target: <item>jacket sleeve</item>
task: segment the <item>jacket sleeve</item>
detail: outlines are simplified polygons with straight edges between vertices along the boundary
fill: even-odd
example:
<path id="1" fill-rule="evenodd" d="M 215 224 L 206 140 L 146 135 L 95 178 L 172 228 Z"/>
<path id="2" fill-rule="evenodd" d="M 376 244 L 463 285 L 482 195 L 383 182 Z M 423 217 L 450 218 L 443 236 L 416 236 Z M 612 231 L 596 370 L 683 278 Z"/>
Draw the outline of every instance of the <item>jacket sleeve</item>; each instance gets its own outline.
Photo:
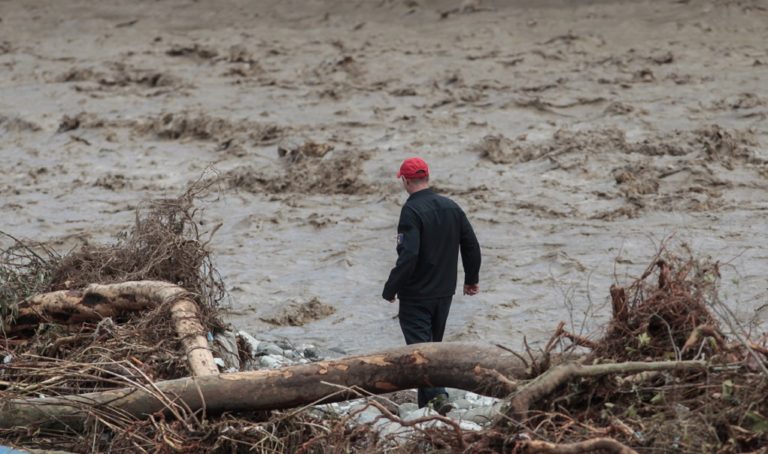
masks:
<path id="1" fill-rule="evenodd" d="M 462 210 L 461 218 L 460 248 L 463 266 L 465 274 L 465 285 L 474 285 L 479 283 L 479 272 L 481 264 L 481 253 L 479 243 L 473 229 L 464 212 Z"/>
<path id="2" fill-rule="evenodd" d="M 404 206 L 401 212 L 400 219 L 398 225 L 398 241 L 397 248 L 398 258 L 395 267 L 391 270 L 388 281 L 386 282 L 382 296 L 387 300 L 392 300 L 401 290 L 415 271 L 418 260 L 420 246 L 421 228 L 421 223 L 419 218 L 411 208 Z"/>

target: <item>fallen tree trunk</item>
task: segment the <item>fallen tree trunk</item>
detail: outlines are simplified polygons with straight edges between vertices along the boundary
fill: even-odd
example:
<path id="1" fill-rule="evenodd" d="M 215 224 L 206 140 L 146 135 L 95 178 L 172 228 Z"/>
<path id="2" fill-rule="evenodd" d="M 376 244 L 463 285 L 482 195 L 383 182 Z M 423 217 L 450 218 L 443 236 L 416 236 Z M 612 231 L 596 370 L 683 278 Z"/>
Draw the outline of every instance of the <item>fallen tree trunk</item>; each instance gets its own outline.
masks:
<path id="1" fill-rule="evenodd" d="M 127 388 L 73 396 L 10 400 L 0 404 L 4 407 L 0 413 L 0 428 L 35 425 L 80 427 L 93 410 L 103 418 L 108 416 L 142 418 L 161 411 L 172 411 L 176 402 L 194 411 L 215 412 L 246 410 L 252 411 L 291 408 L 319 401 L 332 402 L 358 397 L 358 393 L 340 391 L 339 386 L 360 389 L 375 394 L 379 394 L 422 386 L 445 386 L 469 390 L 490 396 L 505 397 L 511 392 L 512 380 L 525 377 L 525 364 L 515 356 L 497 347 L 463 343 L 428 343 L 408 346 L 373 354 L 288 367 L 280 369 L 193 377 L 154 383 L 141 388 Z"/>
<path id="2" fill-rule="evenodd" d="M 489 396 L 505 398 L 515 391 L 520 380 L 526 377 L 526 366 L 520 357 L 498 347 L 466 343 L 425 343 L 388 350 L 378 353 L 275 369 L 185 378 L 120 389 L 63 397 L 9 400 L 1 404 L 4 408 L 0 413 L 0 428 L 34 425 L 79 427 L 94 411 L 102 418 L 144 418 L 157 412 L 180 413 L 188 410 L 218 413 L 226 411 L 254 411 L 291 408 L 314 403 L 340 401 L 360 396 L 357 390 L 377 394 L 425 386 L 443 386 L 463 389 Z M 518 417 L 523 417 L 531 401 L 544 396 L 571 378 L 638 372 L 646 370 L 701 370 L 707 366 L 702 361 L 681 362 L 604 364 L 591 366 L 567 364 L 555 368 L 534 380 L 513 397 L 511 408 Z"/>
<path id="3" fill-rule="evenodd" d="M 115 318 L 130 312 L 149 310 L 167 302 L 174 301 L 171 311 L 175 329 L 182 342 L 191 373 L 196 376 L 218 374 L 218 369 L 214 362 L 205 336 L 206 332 L 199 320 L 197 305 L 187 297 L 188 292 L 178 285 L 161 281 L 131 281 L 122 283 L 103 285 L 93 283 L 83 290 L 75 291 L 59 291 L 36 295 L 19 303 L 17 315 L 12 321 L 4 322 L 3 330 L 9 336 L 34 329 L 41 323 L 76 324 L 91 321 L 95 322 L 108 317 Z"/>

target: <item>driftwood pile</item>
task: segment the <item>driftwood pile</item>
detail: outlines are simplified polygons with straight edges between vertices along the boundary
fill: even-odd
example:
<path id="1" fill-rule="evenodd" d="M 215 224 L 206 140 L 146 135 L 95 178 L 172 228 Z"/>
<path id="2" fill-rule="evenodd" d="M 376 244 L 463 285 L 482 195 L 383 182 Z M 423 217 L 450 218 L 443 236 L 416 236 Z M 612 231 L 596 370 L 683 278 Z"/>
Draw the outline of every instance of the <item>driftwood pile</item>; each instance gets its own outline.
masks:
<path id="1" fill-rule="evenodd" d="M 723 307 L 717 298 L 718 266 L 661 251 L 646 271 L 630 286 L 611 288 L 613 319 L 600 340 L 568 332 L 562 322 L 543 351 L 518 353 L 502 346 L 456 343 L 422 344 L 363 355 L 276 369 L 219 374 L 205 338 L 223 327 L 216 314 L 222 287 L 199 235 L 191 192 L 180 199 L 153 205 L 114 246 L 86 247 L 64 258 L 18 241 L 4 251 L 0 265 L 0 305 L 4 335 L 0 347 L 0 441 L 24 448 L 63 449 L 75 452 L 379 452 L 396 450 L 406 452 L 656 452 L 660 449 L 684 452 L 751 452 L 768 445 L 768 382 L 766 338 L 750 340 L 732 320 L 727 320 L 729 336 L 709 309 Z M 485 430 L 469 433 L 448 417 L 432 416 L 409 422 L 398 419 L 389 400 L 372 397 L 425 385 L 454 387 L 505 399 L 506 407 Z M 418 429 L 419 436 L 395 443 L 366 425 L 349 424 L 352 415 L 321 418 L 305 409 L 314 404 L 364 396 L 384 417 Z M 425 421 L 439 421 L 441 425 L 418 426 Z"/>

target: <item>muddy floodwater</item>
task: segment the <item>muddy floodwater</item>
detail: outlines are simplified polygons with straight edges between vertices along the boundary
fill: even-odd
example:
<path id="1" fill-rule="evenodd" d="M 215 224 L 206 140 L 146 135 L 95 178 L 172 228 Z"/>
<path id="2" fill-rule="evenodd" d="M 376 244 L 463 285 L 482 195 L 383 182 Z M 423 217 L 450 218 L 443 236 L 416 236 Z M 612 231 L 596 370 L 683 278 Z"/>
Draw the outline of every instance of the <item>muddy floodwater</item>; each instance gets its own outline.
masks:
<path id="1" fill-rule="evenodd" d="M 519 347 L 525 335 L 531 343 L 544 342 L 561 319 L 574 331 L 597 331 L 609 318 L 608 289 L 612 282 L 626 283 L 643 272 L 664 239 L 687 244 L 696 255 L 721 260 L 722 298 L 745 324 L 751 321 L 764 331 L 768 317 L 768 118 L 768 4 L 764 1 L 500 1 L 394 0 L 130 1 L 0 1 L 0 230 L 19 237 L 49 242 L 62 253 L 85 242 L 103 242 L 131 224 L 135 207 L 142 199 L 180 195 L 190 180 L 217 178 L 218 192 L 204 202 L 206 232 L 221 224 L 210 244 L 231 296 L 230 322 L 260 338 L 282 338 L 355 352 L 403 344 L 394 306 L 380 299 L 381 289 L 395 258 L 396 221 L 406 196 L 394 176 L 402 159 L 418 154 L 431 164 L 434 186 L 463 205 L 477 232 L 484 253 L 480 296 L 455 296 L 445 340 L 479 340 Z"/>

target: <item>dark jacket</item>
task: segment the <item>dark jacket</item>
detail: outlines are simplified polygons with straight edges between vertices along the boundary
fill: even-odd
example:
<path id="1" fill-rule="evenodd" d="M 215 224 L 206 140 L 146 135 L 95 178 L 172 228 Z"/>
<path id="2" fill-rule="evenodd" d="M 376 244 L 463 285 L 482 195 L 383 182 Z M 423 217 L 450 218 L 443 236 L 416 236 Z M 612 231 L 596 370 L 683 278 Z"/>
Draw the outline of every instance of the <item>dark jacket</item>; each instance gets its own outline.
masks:
<path id="1" fill-rule="evenodd" d="M 411 194 L 402 209 L 398 226 L 397 248 L 398 259 L 384 288 L 383 299 L 392 300 L 397 294 L 400 299 L 420 299 L 444 297 L 453 295 L 456 291 L 458 254 L 460 249 L 465 273 L 464 285 L 471 285 L 479 283 L 479 271 L 481 263 L 480 247 L 474 232 L 463 210 L 452 200 L 436 194 L 429 188 Z"/>

